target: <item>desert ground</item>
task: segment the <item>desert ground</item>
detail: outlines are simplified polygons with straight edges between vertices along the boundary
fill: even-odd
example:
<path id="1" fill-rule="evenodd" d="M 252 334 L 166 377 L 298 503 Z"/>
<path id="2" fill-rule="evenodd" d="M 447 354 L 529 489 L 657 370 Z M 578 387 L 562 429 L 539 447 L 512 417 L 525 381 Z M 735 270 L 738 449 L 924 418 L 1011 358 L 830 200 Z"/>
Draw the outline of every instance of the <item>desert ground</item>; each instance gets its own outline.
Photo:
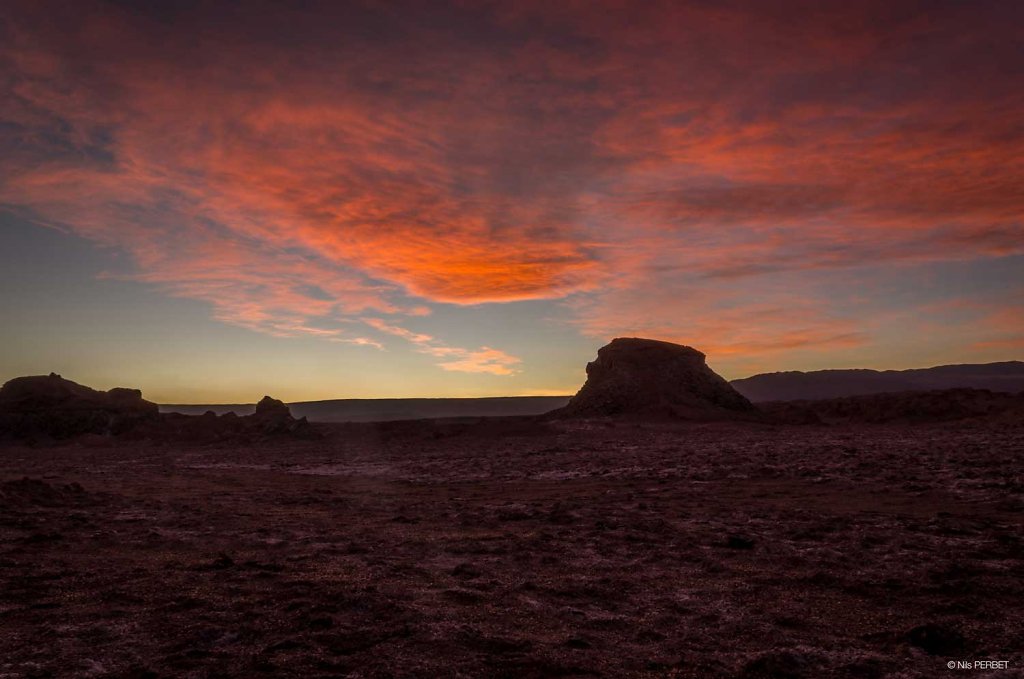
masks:
<path id="1" fill-rule="evenodd" d="M 1024 660 L 1024 548 L 1024 427 L 970 421 L 927 425 L 786 426 L 753 423 L 551 422 L 514 418 L 463 423 L 426 422 L 367 425 L 315 425 L 321 439 L 188 444 L 85 436 L 73 444 L 0 448 L 0 677 L 158 677 L 347 676 L 358 677 L 856 677 L 1019 676 Z M 949 659 L 1008 659 L 1009 670 L 947 670 Z"/>

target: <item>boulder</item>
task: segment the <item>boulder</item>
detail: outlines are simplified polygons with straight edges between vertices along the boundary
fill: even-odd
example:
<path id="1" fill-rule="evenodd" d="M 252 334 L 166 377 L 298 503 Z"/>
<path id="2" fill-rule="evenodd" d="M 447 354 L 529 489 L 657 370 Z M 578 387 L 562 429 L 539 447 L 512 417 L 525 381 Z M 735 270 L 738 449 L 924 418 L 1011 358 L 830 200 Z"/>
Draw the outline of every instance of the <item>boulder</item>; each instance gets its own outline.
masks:
<path id="1" fill-rule="evenodd" d="M 296 419 L 292 416 L 290 410 L 286 404 L 281 401 L 266 395 L 257 403 L 254 414 L 243 419 L 253 422 L 262 434 L 303 434 L 309 432 L 309 426 L 306 418 Z"/>
<path id="2" fill-rule="evenodd" d="M 930 655 L 959 657 L 965 652 L 965 639 L 958 630 L 939 624 L 929 623 L 910 629 L 905 635 L 907 640 L 911 645 L 922 649 Z"/>
<path id="3" fill-rule="evenodd" d="M 266 395 L 257 403 L 255 410 L 254 416 L 261 418 L 292 418 L 291 414 L 287 405 L 281 401 Z"/>
<path id="4" fill-rule="evenodd" d="M 707 366 L 704 353 L 690 347 L 657 340 L 637 338 L 617 338 L 599 350 L 596 360 L 587 364 L 587 381 L 566 406 L 553 414 L 562 417 L 598 417 L 624 415 L 645 415 L 697 420 L 728 419 L 753 415 L 757 412 L 754 406 Z"/>

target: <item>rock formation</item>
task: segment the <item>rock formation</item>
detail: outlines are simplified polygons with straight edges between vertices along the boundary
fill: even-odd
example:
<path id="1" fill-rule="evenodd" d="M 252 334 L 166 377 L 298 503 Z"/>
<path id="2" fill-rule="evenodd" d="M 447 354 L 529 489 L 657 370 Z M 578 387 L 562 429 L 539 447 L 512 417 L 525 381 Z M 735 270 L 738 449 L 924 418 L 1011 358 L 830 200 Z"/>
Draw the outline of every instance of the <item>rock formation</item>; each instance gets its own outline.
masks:
<path id="1" fill-rule="evenodd" d="M 308 423 L 305 417 L 297 420 L 292 415 L 287 405 L 281 401 L 265 395 L 257 404 L 254 414 L 240 419 L 251 420 L 264 433 L 268 434 L 289 433 L 294 433 L 308 428 Z"/>
<path id="2" fill-rule="evenodd" d="M 143 399 L 139 389 L 115 388 L 105 392 L 92 389 L 52 373 L 47 376 L 29 376 L 12 379 L 0 387 L 0 432 L 16 436 L 48 436 L 54 438 L 65 438 L 87 433 L 100 434 L 116 434 L 131 428 L 140 422 L 158 418 L 158 405 Z"/>
<path id="3" fill-rule="evenodd" d="M 266 396 L 259 402 L 253 415 L 242 417 L 231 414 L 220 417 L 211 412 L 198 416 L 159 413 L 158 405 L 143 399 L 139 389 L 113 388 L 106 392 L 95 390 L 52 373 L 47 376 L 29 376 L 12 379 L 0 388 L 0 437 L 28 440 L 71 439 L 84 440 L 82 435 L 125 435 L 132 439 L 208 441 L 237 440 L 254 440 L 281 435 L 309 438 L 316 435 L 306 418 L 295 419 L 283 402 Z"/>
<path id="4" fill-rule="evenodd" d="M 287 405 L 281 401 L 266 395 L 257 403 L 254 414 L 257 417 L 271 419 L 285 417 L 291 417 L 290 411 Z"/>
<path id="5" fill-rule="evenodd" d="M 637 338 L 617 338 L 599 350 L 596 360 L 587 364 L 587 381 L 566 406 L 553 414 L 563 417 L 596 417 L 616 415 L 650 415 L 699 420 L 731 418 L 756 413 L 754 406 L 707 366 L 704 354 L 690 347 L 662 341 Z"/>

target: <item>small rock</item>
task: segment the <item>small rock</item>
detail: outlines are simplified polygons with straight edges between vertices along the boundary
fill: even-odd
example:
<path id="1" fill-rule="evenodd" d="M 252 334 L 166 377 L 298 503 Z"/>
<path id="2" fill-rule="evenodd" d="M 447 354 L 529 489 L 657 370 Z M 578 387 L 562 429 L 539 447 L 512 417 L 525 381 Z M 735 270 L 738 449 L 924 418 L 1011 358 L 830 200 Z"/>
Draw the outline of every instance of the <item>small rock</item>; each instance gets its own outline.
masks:
<path id="1" fill-rule="evenodd" d="M 455 566 L 451 572 L 452 575 L 472 579 L 480 576 L 481 574 L 478 570 L 474 569 L 470 563 L 461 563 Z"/>
<path id="2" fill-rule="evenodd" d="M 738 675 L 744 679 L 801 679 L 807 676 L 807 662 L 805 658 L 788 651 L 781 651 L 768 653 L 760 656 L 747 663 Z"/>
<path id="3" fill-rule="evenodd" d="M 755 546 L 755 541 L 751 538 L 739 535 L 731 535 L 727 538 L 726 545 L 727 548 L 739 550 L 752 550 Z"/>
<path id="4" fill-rule="evenodd" d="M 324 616 L 322 617 L 317 617 L 309 619 L 306 624 L 306 627 L 312 630 L 324 630 L 332 628 L 334 625 L 334 620 L 329 616 Z"/>
<path id="5" fill-rule="evenodd" d="M 564 644 L 566 647 L 583 650 L 592 648 L 592 646 L 586 639 L 579 637 L 570 637 Z"/>
<path id="6" fill-rule="evenodd" d="M 965 641 L 963 636 L 957 630 L 937 624 L 928 623 L 911 629 L 906 636 L 908 642 L 913 646 L 920 648 L 930 655 L 948 656 L 960 654 L 964 649 Z"/>

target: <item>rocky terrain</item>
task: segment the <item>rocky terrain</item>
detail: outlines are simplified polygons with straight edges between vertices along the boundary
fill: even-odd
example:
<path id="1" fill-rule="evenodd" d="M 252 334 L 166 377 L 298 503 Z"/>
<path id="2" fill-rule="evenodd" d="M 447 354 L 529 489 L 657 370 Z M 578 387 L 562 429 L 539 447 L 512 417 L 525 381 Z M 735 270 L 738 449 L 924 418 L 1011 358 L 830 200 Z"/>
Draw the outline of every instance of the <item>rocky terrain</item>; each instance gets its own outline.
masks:
<path id="1" fill-rule="evenodd" d="M 949 658 L 1007 659 L 1019 671 L 1024 647 L 1024 542 L 1024 427 L 973 420 L 942 424 L 783 426 L 749 423 L 630 423 L 611 421 L 483 420 L 476 424 L 317 425 L 320 440 L 277 438 L 250 445 L 97 439 L 46 447 L 6 446 L 0 457 L 0 676 L 19 677 L 408 677 L 884 677 L 956 676 L 944 668 Z M 1018 676 L 973 671 L 970 676 Z"/>
<path id="2" fill-rule="evenodd" d="M 1024 397 L 967 389 L 753 406 L 707 367 L 702 352 L 677 345 L 628 338 L 610 343 L 588 367 L 588 382 L 565 408 L 549 416 L 331 424 L 295 419 L 285 404 L 266 396 L 248 416 L 155 414 L 136 391 L 96 392 L 54 376 L 7 383 L 0 404 L 18 427 L 26 414 L 34 428 L 10 430 L 0 461 L 0 677 L 548 677 L 569 676 L 790 679 L 952 676 L 949 661 L 1006 660 L 1010 670 L 972 671 L 974 677 L 1022 676 L 1024 636 Z M 110 423 L 136 408 L 146 413 L 125 429 Z"/>

